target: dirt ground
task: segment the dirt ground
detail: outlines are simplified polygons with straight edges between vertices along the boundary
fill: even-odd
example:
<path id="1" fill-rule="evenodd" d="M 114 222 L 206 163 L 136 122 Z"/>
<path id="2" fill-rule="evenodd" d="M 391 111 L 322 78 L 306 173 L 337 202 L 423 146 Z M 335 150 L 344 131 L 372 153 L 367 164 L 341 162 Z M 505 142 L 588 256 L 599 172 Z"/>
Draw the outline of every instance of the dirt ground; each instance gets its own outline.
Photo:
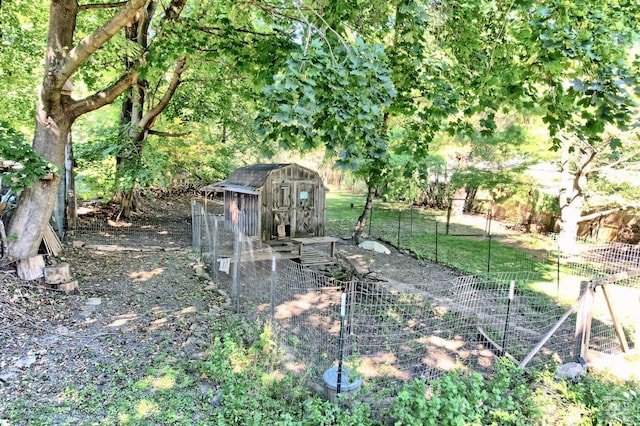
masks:
<path id="1" fill-rule="evenodd" d="M 159 356 L 180 357 L 201 357 L 200 345 L 207 337 L 207 324 L 224 310 L 225 297 L 211 285 L 198 263 L 198 257 L 188 245 L 189 238 L 180 238 L 180 242 L 162 247 L 141 240 L 138 246 L 127 251 L 109 251 L 92 249 L 89 241 L 81 241 L 85 246 L 66 240 L 63 253 L 48 263 L 70 263 L 73 278 L 79 281 L 79 293 L 70 295 L 47 288 L 42 279 L 26 282 L 19 280 L 10 268 L 0 272 L 0 425 L 6 425 L 10 407 L 22 406 L 27 411 L 31 400 L 45 400 L 54 404 L 61 399 L 70 386 L 80 389 L 91 384 L 104 388 L 117 386 L 109 366 L 131 359 L 147 360 Z M 446 282 L 455 276 L 455 272 L 439 265 L 423 262 L 392 248 L 389 255 L 363 250 L 346 241 L 337 244 L 337 252 L 355 265 L 359 273 L 370 276 L 387 276 L 403 282 Z M 190 212 L 188 197 L 155 202 L 147 207 L 155 220 L 186 221 Z M 95 220 L 111 214 L 93 205 L 82 210 Z"/>

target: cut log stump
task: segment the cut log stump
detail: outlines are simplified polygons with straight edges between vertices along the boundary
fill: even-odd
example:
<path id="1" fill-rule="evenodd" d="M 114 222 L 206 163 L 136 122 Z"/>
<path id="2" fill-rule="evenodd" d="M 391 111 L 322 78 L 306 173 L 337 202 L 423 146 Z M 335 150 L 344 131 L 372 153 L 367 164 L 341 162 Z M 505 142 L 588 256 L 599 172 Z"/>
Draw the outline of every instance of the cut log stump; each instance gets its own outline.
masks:
<path id="1" fill-rule="evenodd" d="M 68 263 L 61 263 L 54 266 L 48 266 L 44 268 L 44 272 L 45 282 L 48 284 L 58 284 L 65 283 L 71 281 L 72 277 L 71 278 L 70 268 Z"/>
<path id="2" fill-rule="evenodd" d="M 42 255 L 38 255 L 36 256 L 18 261 L 17 266 L 17 274 L 20 279 L 24 280 L 29 281 L 41 278 L 44 276 L 45 263 L 44 259 Z"/>
<path id="3" fill-rule="evenodd" d="M 78 286 L 78 281 L 76 280 L 72 280 L 67 282 L 56 284 L 53 287 L 64 292 L 67 294 L 75 294 L 79 293 Z"/>

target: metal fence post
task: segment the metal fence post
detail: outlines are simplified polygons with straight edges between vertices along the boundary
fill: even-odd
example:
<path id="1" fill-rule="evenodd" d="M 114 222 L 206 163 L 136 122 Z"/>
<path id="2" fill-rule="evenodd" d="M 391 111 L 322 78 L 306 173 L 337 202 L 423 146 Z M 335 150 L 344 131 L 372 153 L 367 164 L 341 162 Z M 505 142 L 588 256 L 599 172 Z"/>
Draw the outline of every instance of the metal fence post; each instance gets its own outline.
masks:
<path id="1" fill-rule="evenodd" d="M 397 241 L 397 247 L 400 248 L 400 244 L 401 226 L 401 219 L 402 209 L 399 209 L 398 212 L 398 222 Z"/>
<path id="2" fill-rule="evenodd" d="M 438 263 L 438 221 L 436 218 L 435 225 L 435 262 Z"/>
<path id="3" fill-rule="evenodd" d="M 493 235 L 489 234 L 488 239 L 488 247 L 487 266 L 487 273 L 491 272 L 490 271 L 491 255 L 491 250 L 492 236 Z"/>
<path id="4" fill-rule="evenodd" d="M 558 245 L 557 252 L 557 278 L 556 276 L 557 283 L 557 297 L 559 300 L 560 294 L 560 270 L 561 254 L 560 245 Z"/>
<path id="5" fill-rule="evenodd" d="M 191 207 L 192 229 L 192 248 L 199 248 L 200 244 L 198 240 L 201 236 L 200 228 L 199 223 L 200 219 L 196 216 L 196 201 L 192 198 L 190 203 Z"/>
<path id="6" fill-rule="evenodd" d="M 242 234 L 239 227 L 235 227 L 236 234 L 234 240 L 234 263 L 233 268 L 231 300 L 234 307 L 236 313 L 239 313 L 239 291 L 238 287 L 239 273 L 239 266 L 241 258 L 240 253 L 242 246 Z"/>
<path id="7" fill-rule="evenodd" d="M 219 231 L 218 227 L 218 223 L 214 215 L 213 217 L 214 221 L 213 240 L 213 245 L 212 249 L 213 255 L 213 277 L 215 282 L 217 282 L 218 278 L 218 231 Z M 206 217 L 205 215 L 205 220 L 208 220 L 208 213 Z"/>
<path id="8" fill-rule="evenodd" d="M 270 320 L 273 321 L 275 314 L 275 297 L 276 271 L 276 257 L 272 253 L 272 266 L 271 271 L 270 294 Z"/>
<path id="9" fill-rule="evenodd" d="M 410 208 L 410 232 L 409 236 L 412 237 L 413 235 L 413 204 Z"/>

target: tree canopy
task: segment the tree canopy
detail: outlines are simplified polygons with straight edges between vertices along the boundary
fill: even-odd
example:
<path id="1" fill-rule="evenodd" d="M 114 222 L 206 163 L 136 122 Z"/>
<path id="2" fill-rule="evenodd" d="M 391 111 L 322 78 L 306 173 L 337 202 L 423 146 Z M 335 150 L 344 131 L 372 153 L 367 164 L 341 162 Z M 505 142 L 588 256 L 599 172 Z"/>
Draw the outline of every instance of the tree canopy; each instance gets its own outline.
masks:
<path id="1" fill-rule="evenodd" d="M 411 176 L 429 156 L 429 145 L 446 133 L 474 141 L 478 150 L 501 138 L 498 118 L 513 113 L 542 117 L 549 134 L 548 147 L 562 152 L 567 177 L 559 208 L 579 212 L 583 190 L 570 194 L 571 181 L 584 182 L 584 168 L 569 156 L 598 157 L 615 163 L 621 144 L 636 137 L 639 68 L 637 55 L 639 6 L 632 0 L 568 2 L 557 0 L 541 4 L 531 1 L 426 2 L 421 0 L 348 0 L 332 2 L 235 2 L 175 0 L 165 3 L 143 0 L 109 4 L 56 0 L 47 3 L 15 1 L 0 8 L 0 80 L 12 89 L 1 101 L 2 118 L 12 127 L 29 135 L 26 115 L 35 114 L 33 153 L 60 169 L 70 129 L 79 117 L 115 102 L 121 113 L 96 151 L 116 159 L 114 182 L 126 182 L 126 189 L 143 180 L 141 159 L 165 164 L 184 145 L 202 143 L 197 134 L 214 134 L 225 149 L 213 151 L 227 156 L 228 141 L 240 144 L 254 141 L 253 115 L 257 115 L 263 151 L 272 154 L 283 148 L 305 151 L 322 147 L 338 164 L 356 171 L 369 185 L 369 199 L 353 233 L 357 240 L 378 187 L 389 186 L 398 175 Z M 9 231 L 18 236 L 8 248 L 18 258 L 34 253 L 51 211 L 60 176 L 54 171 L 52 180 L 36 180 L 23 193 Z M 580 216 L 562 216 L 567 230 Z M 40 91 L 35 92 L 35 74 L 41 75 Z M 605 145 L 611 152 L 606 156 L 599 154 Z M 150 168 L 150 179 L 161 168 Z M 72 94 L 64 87 L 73 81 Z M 81 152 L 91 158 L 91 149 Z M 615 133 L 624 132 L 626 140 Z"/>

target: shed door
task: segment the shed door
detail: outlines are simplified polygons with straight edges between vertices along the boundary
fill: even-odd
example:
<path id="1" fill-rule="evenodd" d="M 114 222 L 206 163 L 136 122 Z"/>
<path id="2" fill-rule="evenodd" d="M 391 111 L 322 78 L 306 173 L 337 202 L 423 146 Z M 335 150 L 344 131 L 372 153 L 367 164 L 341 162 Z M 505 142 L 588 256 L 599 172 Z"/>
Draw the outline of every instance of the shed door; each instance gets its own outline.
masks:
<path id="1" fill-rule="evenodd" d="M 272 213 L 273 217 L 272 222 L 273 223 L 272 236 L 280 239 L 292 236 L 291 235 L 291 216 L 290 212 L 292 203 L 291 190 L 291 186 L 289 182 L 281 182 L 273 184 L 273 198 Z"/>
<path id="2" fill-rule="evenodd" d="M 295 235 L 300 237 L 305 236 L 316 236 L 317 218 L 315 202 L 315 186 L 313 183 L 299 182 L 296 186 L 296 212 L 295 216 L 296 220 Z"/>

